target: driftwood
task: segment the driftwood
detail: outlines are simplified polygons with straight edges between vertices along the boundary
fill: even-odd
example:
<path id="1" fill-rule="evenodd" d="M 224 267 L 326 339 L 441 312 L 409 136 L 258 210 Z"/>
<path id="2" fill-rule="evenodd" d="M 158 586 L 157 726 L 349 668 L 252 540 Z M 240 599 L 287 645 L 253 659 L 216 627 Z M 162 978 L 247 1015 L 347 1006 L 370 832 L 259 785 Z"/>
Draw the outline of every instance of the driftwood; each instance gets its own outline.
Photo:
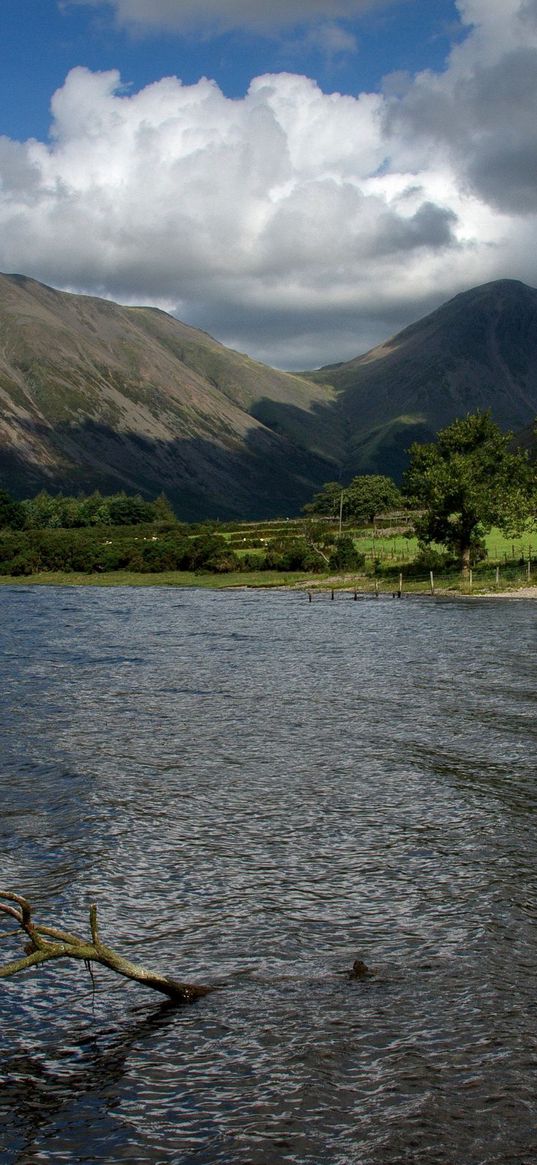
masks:
<path id="1" fill-rule="evenodd" d="M 99 937 L 96 904 L 90 906 L 90 923 L 91 941 L 87 941 L 69 932 L 50 926 L 34 922 L 32 915 L 32 908 L 26 899 L 15 893 L 0 890 L 0 913 L 14 919 L 30 941 L 24 947 L 25 955 L 0 967 L 0 978 L 6 978 L 47 961 L 62 958 L 72 958 L 84 961 L 88 966 L 93 962 L 99 963 L 125 977 L 164 994 L 177 1003 L 191 1002 L 211 992 L 214 988 L 181 982 L 147 969 L 128 960 L 104 944 Z"/>

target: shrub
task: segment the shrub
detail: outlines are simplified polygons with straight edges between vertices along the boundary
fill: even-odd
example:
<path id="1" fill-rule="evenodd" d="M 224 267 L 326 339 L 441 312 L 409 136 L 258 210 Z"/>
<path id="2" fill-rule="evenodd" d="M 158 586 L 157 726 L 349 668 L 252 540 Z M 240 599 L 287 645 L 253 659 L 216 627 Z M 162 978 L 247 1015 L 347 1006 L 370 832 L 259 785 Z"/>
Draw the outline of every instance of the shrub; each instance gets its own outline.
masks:
<path id="1" fill-rule="evenodd" d="M 406 569 L 416 573 L 434 570 L 440 571 L 449 569 L 457 563 L 454 556 L 445 550 L 438 550 L 424 544 L 420 544 L 415 559 Z"/>
<path id="2" fill-rule="evenodd" d="M 343 534 L 336 539 L 335 544 L 330 556 L 329 565 L 331 570 L 354 570 L 363 568 L 365 561 L 365 555 L 356 551 L 352 537 L 347 534 Z"/>

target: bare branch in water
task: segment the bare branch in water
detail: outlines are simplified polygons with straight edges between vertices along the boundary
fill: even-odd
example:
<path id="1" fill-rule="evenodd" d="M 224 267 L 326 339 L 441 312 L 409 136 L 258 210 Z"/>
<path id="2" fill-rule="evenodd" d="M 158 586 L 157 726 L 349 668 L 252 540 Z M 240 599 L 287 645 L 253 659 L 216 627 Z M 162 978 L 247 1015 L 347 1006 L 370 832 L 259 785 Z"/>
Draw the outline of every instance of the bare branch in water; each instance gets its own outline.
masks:
<path id="1" fill-rule="evenodd" d="M 0 913 L 16 920 L 21 930 L 10 934 L 23 932 L 30 940 L 25 946 L 25 956 L 0 967 L 0 980 L 47 961 L 62 958 L 71 958 L 82 960 L 91 966 L 92 962 L 100 963 L 119 974 L 164 994 L 177 1003 L 191 1002 L 211 992 L 214 988 L 182 982 L 148 969 L 125 958 L 103 943 L 100 938 L 97 917 L 97 906 L 93 903 L 90 909 L 90 925 L 91 941 L 87 941 L 72 933 L 55 927 L 34 922 L 30 903 L 20 895 L 7 891 L 0 891 Z"/>

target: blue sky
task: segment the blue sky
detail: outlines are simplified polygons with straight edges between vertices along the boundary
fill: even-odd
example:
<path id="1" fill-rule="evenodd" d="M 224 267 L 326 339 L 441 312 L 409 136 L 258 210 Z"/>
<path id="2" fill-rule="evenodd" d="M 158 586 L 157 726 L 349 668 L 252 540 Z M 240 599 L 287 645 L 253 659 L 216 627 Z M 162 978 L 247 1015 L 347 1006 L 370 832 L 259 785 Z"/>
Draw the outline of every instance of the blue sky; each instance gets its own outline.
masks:
<path id="1" fill-rule="evenodd" d="M 211 36 L 199 31 L 170 33 L 169 28 L 149 27 L 145 36 L 135 26 L 119 26 L 112 6 L 71 3 L 60 4 L 57 0 L 2 0 L 0 14 L 2 65 L 0 77 L 1 132 L 15 138 L 47 137 L 50 123 L 50 98 L 73 66 L 82 64 L 92 70 L 119 69 L 125 83 L 137 89 L 168 75 L 176 75 L 189 85 L 204 75 L 215 79 L 228 97 L 243 97 L 253 76 L 275 71 L 299 72 L 315 78 L 326 92 L 336 90 L 349 94 L 380 87 L 384 76 L 394 71 L 404 70 L 413 73 L 425 68 L 442 69 L 454 35 L 463 33 L 454 0 L 407 0 L 334 22 L 348 36 L 348 47 L 332 52 L 314 39 L 307 21 L 260 36 L 255 30 L 235 30 Z M 332 22 L 325 15 L 313 24 L 321 29 Z"/>
<path id="2" fill-rule="evenodd" d="M 537 284 L 537 0 L 271 0 L 149 0 L 1 0 L 0 271 L 20 271 L 57 287 L 133 303 L 154 303 L 232 346 L 279 367 L 304 368 L 350 358 L 381 341 L 461 290 L 498 278 L 517 278 Z"/>

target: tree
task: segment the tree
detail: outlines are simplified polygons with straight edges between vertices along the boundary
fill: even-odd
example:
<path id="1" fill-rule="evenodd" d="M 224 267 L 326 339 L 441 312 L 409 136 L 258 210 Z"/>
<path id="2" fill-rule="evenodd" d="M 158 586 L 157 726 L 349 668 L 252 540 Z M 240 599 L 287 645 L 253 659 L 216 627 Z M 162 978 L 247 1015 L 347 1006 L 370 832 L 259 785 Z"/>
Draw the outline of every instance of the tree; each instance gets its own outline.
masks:
<path id="1" fill-rule="evenodd" d="M 324 484 L 323 489 L 315 494 L 310 502 L 303 507 L 303 512 L 308 515 L 313 514 L 334 517 L 339 513 L 341 494 L 345 492 L 344 488 L 339 482 L 328 482 Z"/>
<path id="2" fill-rule="evenodd" d="M 502 432 L 488 412 L 477 412 L 455 421 L 439 432 L 434 443 L 412 445 L 410 449 L 410 465 L 405 475 L 404 488 L 414 504 L 423 508 L 424 514 L 416 521 L 416 533 L 423 544 L 440 543 L 456 554 L 464 576 L 468 575 L 473 553 L 483 551 L 483 535 L 494 526 L 511 535 L 522 532 L 532 511 L 535 487 L 534 476 L 526 453 L 512 448 L 512 434 Z"/>
<path id="3" fill-rule="evenodd" d="M 304 512 L 308 514 L 317 514 L 335 517 L 339 515 L 342 496 L 343 496 L 343 514 L 345 518 L 364 524 L 372 521 L 376 515 L 401 506 L 402 500 L 400 492 L 391 478 L 383 475 L 366 474 L 355 476 L 345 488 L 337 482 L 329 482 L 324 485 L 323 490 L 315 494 L 311 502 L 304 506 Z"/>
<path id="4" fill-rule="evenodd" d="M 154 500 L 151 504 L 152 520 L 159 522 L 171 523 L 176 524 L 177 520 L 170 502 L 162 491 Z"/>
<path id="5" fill-rule="evenodd" d="M 63 500 L 62 495 L 52 496 L 42 489 L 34 498 L 25 500 L 22 504 L 25 511 L 25 524 L 32 529 L 43 529 L 62 528 L 62 508 Z"/>
<path id="6" fill-rule="evenodd" d="M 14 499 L 7 491 L 0 489 L 0 529 L 4 528 L 19 529 L 23 527 L 25 519 L 24 510 L 22 504 Z"/>
<path id="7" fill-rule="evenodd" d="M 348 534 L 343 534 L 336 539 L 334 547 L 330 556 L 329 565 L 331 570 L 353 571 L 363 567 L 365 560 L 365 556 L 357 552 L 352 537 Z"/>
<path id="8" fill-rule="evenodd" d="M 381 475 L 368 474 L 355 476 L 345 491 L 344 498 L 344 512 L 346 516 L 362 523 L 368 522 L 372 523 L 376 515 L 401 507 L 402 503 L 401 493 L 391 478 Z"/>
<path id="9" fill-rule="evenodd" d="M 111 525 L 134 525 L 151 520 L 153 516 L 151 504 L 147 502 L 139 495 L 132 496 L 122 492 L 107 499 Z"/>

